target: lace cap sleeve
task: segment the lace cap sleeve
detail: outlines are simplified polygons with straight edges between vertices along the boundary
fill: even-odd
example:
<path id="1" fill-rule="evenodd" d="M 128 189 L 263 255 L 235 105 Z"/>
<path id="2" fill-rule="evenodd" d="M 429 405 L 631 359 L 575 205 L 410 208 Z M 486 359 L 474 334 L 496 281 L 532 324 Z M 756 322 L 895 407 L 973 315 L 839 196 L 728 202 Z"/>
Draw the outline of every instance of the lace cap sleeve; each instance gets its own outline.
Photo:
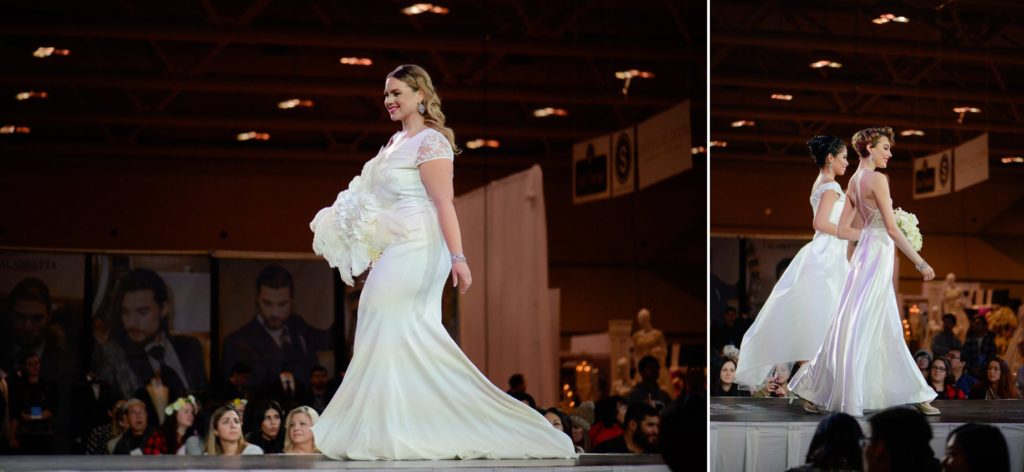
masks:
<path id="1" fill-rule="evenodd" d="M 433 130 L 429 130 L 419 146 L 416 157 L 415 164 L 418 166 L 425 162 L 438 159 L 443 159 L 454 160 L 454 155 L 451 147 L 446 138 L 440 133 Z"/>
<path id="2" fill-rule="evenodd" d="M 843 198 L 845 195 L 840 185 L 837 182 L 833 181 L 820 186 L 817 192 L 819 196 L 824 194 L 826 191 L 831 190 L 838 194 L 839 198 Z"/>

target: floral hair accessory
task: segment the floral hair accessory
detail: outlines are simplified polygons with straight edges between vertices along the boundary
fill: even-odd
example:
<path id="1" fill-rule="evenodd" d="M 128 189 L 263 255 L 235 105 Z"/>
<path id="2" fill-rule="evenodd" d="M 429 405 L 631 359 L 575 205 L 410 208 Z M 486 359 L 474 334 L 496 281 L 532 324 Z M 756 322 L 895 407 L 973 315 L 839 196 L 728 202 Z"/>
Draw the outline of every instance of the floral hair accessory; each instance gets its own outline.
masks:
<path id="1" fill-rule="evenodd" d="M 248 402 L 248 400 L 241 398 L 236 398 L 232 400 L 231 399 L 230 405 L 237 409 L 237 408 L 246 406 Z"/>
<path id="2" fill-rule="evenodd" d="M 180 397 L 173 403 L 167 406 L 164 411 L 166 415 L 171 415 L 180 410 L 187 404 L 191 404 L 197 407 L 197 402 L 193 395 L 189 395 L 186 397 Z"/>

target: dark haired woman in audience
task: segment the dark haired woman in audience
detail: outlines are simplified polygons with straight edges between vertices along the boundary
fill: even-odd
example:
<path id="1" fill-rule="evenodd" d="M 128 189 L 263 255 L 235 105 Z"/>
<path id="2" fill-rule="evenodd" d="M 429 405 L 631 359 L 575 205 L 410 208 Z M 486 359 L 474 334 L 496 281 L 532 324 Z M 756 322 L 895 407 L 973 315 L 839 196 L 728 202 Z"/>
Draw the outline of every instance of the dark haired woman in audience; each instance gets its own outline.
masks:
<path id="1" fill-rule="evenodd" d="M 607 440 L 616 438 L 623 433 L 623 424 L 625 416 L 626 404 L 625 398 L 618 396 L 610 396 L 598 400 L 595 405 L 595 421 L 591 426 L 589 433 L 592 448 Z"/>
<path id="2" fill-rule="evenodd" d="M 710 395 L 722 397 L 735 396 L 750 396 L 750 391 L 740 391 L 737 384 L 735 382 L 736 362 L 730 358 L 727 358 L 722 361 L 721 366 L 716 379 L 712 384 Z"/>
<path id="3" fill-rule="evenodd" d="M 1007 442 L 999 429 L 988 424 L 968 423 L 955 428 L 949 435 L 946 444 L 946 453 L 942 463 L 942 470 L 949 472 L 1010 472 L 1010 460 Z"/>
<path id="4" fill-rule="evenodd" d="M 190 395 L 186 397 L 181 397 L 165 408 L 165 420 L 161 428 L 167 444 L 168 454 L 191 455 L 203 455 L 203 446 L 198 434 L 196 426 L 196 418 L 199 409 L 195 398 Z"/>
<path id="5" fill-rule="evenodd" d="M 246 437 L 246 441 L 251 444 L 258 446 L 263 450 L 265 454 L 278 454 L 283 452 L 284 442 L 284 435 L 281 433 L 284 414 L 282 407 L 275 401 L 267 401 L 260 404 L 258 408 L 254 411 L 253 418 L 254 421 L 259 421 L 258 425 Z"/>
<path id="6" fill-rule="evenodd" d="M 806 472 L 823 470 L 834 471 L 863 471 L 861 441 L 865 437 L 859 424 L 852 416 L 844 413 L 833 413 L 819 422 L 809 447 L 805 465 L 791 469 L 790 472 Z"/>
<path id="7" fill-rule="evenodd" d="M 1010 377 L 1008 364 L 1002 358 L 996 357 L 988 361 L 987 366 L 985 379 L 976 384 L 972 389 L 969 395 L 969 399 L 986 400 L 1015 399 L 1019 399 L 1019 394 Z"/>
<path id="8" fill-rule="evenodd" d="M 927 379 L 930 386 L 935 390 L 938 395 L 935 399 L 944 400 L 961 400 L 966 399 L 966 394 L 955 386 L 955 378 L 949 360 L 944 357 L 937 357 L 932 360 L 928 370 L 928 375 Z"/>

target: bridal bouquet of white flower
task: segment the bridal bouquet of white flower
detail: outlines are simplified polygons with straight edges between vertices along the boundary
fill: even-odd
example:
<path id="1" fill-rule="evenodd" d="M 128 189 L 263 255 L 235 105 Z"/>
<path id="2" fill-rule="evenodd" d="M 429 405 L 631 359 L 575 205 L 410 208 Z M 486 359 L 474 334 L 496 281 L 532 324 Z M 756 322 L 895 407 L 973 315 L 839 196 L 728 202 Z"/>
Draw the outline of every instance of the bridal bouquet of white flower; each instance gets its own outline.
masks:
<path id="1" fill-rule="evenodd" d="M 902 208 L 896 208 L 895 213 L 896 222 L 898 227 L 907 239 L 915 251 L 920 251 L 923 246 L 923 237 L 918 227 L 919 221 L 915 214 L 904 211 Z"/>

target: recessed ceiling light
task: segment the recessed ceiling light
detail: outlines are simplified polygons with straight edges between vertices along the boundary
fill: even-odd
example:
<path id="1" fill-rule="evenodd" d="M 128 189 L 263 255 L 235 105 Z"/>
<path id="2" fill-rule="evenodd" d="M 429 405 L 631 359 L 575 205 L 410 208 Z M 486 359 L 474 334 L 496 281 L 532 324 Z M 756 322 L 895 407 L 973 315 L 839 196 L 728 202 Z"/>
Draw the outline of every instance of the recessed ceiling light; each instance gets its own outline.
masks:
<path id="1" fill-rule="evenodd" d="M 693 147 L 690 152 L 694 155 L 706 152 L 706 148 L 703 146 L 696 146 L 698 147 Z"/>
<path id="2" fill-rule="evenodd" d="M 29 134 L 31 130 L 29 127 L 24 126 L 8 125 L 0 127 L 0 134 Z"/>
<path id="3" fill-rule="evenodd" d="M 466 143 L 466 147 L 470 149 L 477 149 L 483 147 L 496 148 L 500 148 L 500 142 L 497 140 L 493 140 L 475 139 Z"/>
<path id="4" fill-rule="evenodd" d="M 725 141 L 720 141 L 714 140 L 709 143 L 709 147 L 713 148 L 714 147 L 727 147 L 728 143 Z"/>
<path id="5" fill-rule="evenodd" d="M 902 16 L 898 16 L 894 14 L 890 13 L 885 13 L 876 18 L 871 21 L 876 24 L 884 24 L 892 22 L 897 23 L 909 23 L 909 18 Z"/>
<path id="6" fill-rule="evenodd" d="M 551 116 L 566 116 L 569 114 L 565 109 L 549 107 L 537 109 L 533 112 L 534 116 L 539 118 Z"/>
<path id="7" fill-rule="evenodd" d="M 1024 157 L 1016 156 L 1012 156 L 1010 157 L 1003 157 L 1001 160 L 1002 163 L 1007 164 L 1011 164 L 1011 163 L 1015 164 L 1024 163 Z"/>
<path id="8" fill-rule="evenodd" d="M 772 100 L 790 101 L 793 99 L 793 95 L 790 94 L 774 93 L 771 96 Z"/>
<path id="9" fill-rule="evenodd" d="M 450 9 L 438 5 L 434 5 L 430 3 L 418 3 L 402 9 L 401 12 L 407 15 L 417 15 L 428 12 L 431 13 L 444 15 L 449 13 Z"/>
<path id="10" fill-rule="evenodd" d="M 24 92 L 20 92 L 16 94 L 16 100 L 22 101 L 32 99 L 44 99 L 48 98 L 48 93 L 44 91 L 40 92 L 32 91 L 28 91 Z"/>
<path id="11" fill-rule="evenodd" d="M 913 129 L 907 129 L 900 132 L 900 135 L 904 137 L 911 136 L 924 136 L 925 132 L 921 130 Z"/>
<path id="12" fill-rule="evenodd" d="M 368 58 L 350 57 L 344 57 L 340 59 L 340 63 L 347 65 L 369 66 L 373 64 L 372 60 Z"/>
<path id="13" fill-rule="evenodd" d="M 842 64 L 834 61 L 828 60 L 820 60 L 810 64 L 809 66 L 816 69 L 828 67 L 829 68 L 841 68 Z"/>
<path id="14" fill-rule="evenodd" d="M 306 108 L 311 108 L 314 106 L 314 102 L 312 100 L 294 99 L 290 99 L 278 103 L 278 108 L 283 109 Z"/>
<path id="15" fill-rule="evenodd" d="M 247 141 L 251 140 L 264 141 L 268 141 L 270 138 L 270 134 L 261 132 L 252 131 L 248 132 L 237 134 L 237 141 Z"/>
<path id="16" fill-rule="evenodd" d="M 739 120 L 731 123 L 732 128 L 736 128 L 748 126 L 755 126 L 756 122 L 752 120 Z"/>
<path id="17" fill-rule="evenodd" d="M 981 109 L 974 107 L 960 106 L 962 107 L 956 107 L 952 110 L 956 113 L 981 113 Z"/>
<path id="18" fill-rule="evenodd" d="M 64 49 L 52 47 L 39 47 L 33 52 L 33 56 L 39 58 L 44 58 L 52 56 L 67 56 L 71 53 L 69 49 Z"/>

